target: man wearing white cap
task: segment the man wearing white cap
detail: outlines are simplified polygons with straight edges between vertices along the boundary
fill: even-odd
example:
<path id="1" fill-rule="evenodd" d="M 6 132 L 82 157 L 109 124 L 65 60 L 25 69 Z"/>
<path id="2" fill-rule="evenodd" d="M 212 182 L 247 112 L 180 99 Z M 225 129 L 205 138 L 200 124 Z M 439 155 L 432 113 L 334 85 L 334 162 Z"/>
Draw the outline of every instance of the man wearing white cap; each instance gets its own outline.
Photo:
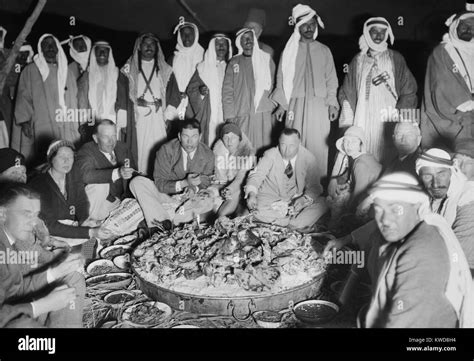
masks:
<path id="1" fill-rule="evenodd" d="M 227 63 L 232 56 L 232 47 L 231 40 L 223 34 L 215 34 L 211 40 L 202 62 L 198 64 L 197 69 L 190 81 L 187 89 L 190 105 L 193 115 L 201 124 L 203 141 L 210 148 L 218 137 L 219 128 L 224 122 L 224 118 L 222 106 L 222 87 Z"/>
<path id="2" fill-rule="evenodd" d="M 314 10 L 306 5 L 299 4 L 293 8 L 292 21 L 295 25 L 294 31 L 286 45 L 280 60 L 277 76 L 277 85 L 272 95 L 272 99 L 280 105 L 276 113 L 277 119 L 281 121 L 285 112 L 287 113 L 285 125 L 299 130 L 302 135 L 302 145 L 312 152 L 317 160 L 318 174 L 322 177 L 326 177 L 328 164 L 328 149 L 327 140 L 330 130 L 330 122 L 337 119 L 339 108 L 337 96 L 338 81 L 332 54 L 328 47 L 316 40 L 319 27 L 324 28 L 322 20 Z"/>
<path id="3" fill-rule="evenodd" d="M 429 199 L 414 177 L 405 173 L 394 173 L 381 178 L 370 191 L 374 203 L 375 217 L 377 228 L 370 236 L 370 247 L 367 267 L 373 284 L 373 294 L 368 310 L 361 318 L 363 326 L 369 328 L 435 328 L 474 327 L 474 288 L 466 259 L 456 237 L 443 217 L 429 212 Z"/>
<path id="4" fill-rule="evenodd" d="M 195 71 L 198 64 L 203 61 L 204 54 L 204 50 L 199 43 L 199 32 L 198 28 L 194 23 L 186 22 L 183 17 L 180 17 L 178 25 L 175 28 L 173 34 L 177 34 L 177 43 L 174 53 L 168 61 L 168 63 L 172 66 L 182 100 L 177 110 L 179 119 L 184 119 L 189 102 L 186 93 L 187 87 Z"/>
<path id="5" fill-rule="evenodd" d="M 231 59 L 226 69 L 222 95 L 224 119 L 237 124 L 248 138 L 256 150 L 258 152 L 271 145 L 271 139 L 273 124 L 272 112 L 276 105 L 270 100 L 270 92 L 273 87 L 275 65 L 269 54 L 260 49 L 254 31 L 246 27 L 237 32 L 237 37 L 235 43 L 239 53 Z"/>
<path id="6" fill-rule="evenodd" d="M 78 107 L 82 110 L 87 110 L 86 116 L 81 119 L 81 126 L 83 130 L 83 143 L 92 140 L 92 128 L 94 121 L 105 119 L 111 120 L 117 124 L 117 113 L 119 105 L 117 102 L 118 89 L 126 82 L 124 74 L 120 74 L 118 67 L 115 64 L 112 49 L 109 43 L 105 41 L 97 41 L 93 46 L 91 51 L 89 67 L 79 79 L 77 83 L 78 89 Z"/>
<path id="7" fill-rule="evenodd" d="M 433 148 L 421 154 L 416 161 L 416 170 L 424 186 L 430 197 L 430 205 L 432 212 L 439 214 L 445 218 L 447 222 L 452 228 L 458 239 L 468 261 L 474 276 L 474 220 L 472 215 L 474 214 L 474 182 L 467 181 L 467 179 L 455 165 L 448 153 L 440 149 Z"/>
<path id="8" fill-rule="evenodd" d="M 53 139 L 62 139 L 74 142 L 79 141 L 78 121 L 74 116 L 70 116 L 70 110 L 77 110 L 77 85 L 73 74 L 68 69 L 67 58 L 58 40 L 52 34 L 45 34 L 38 40 L 38 53 L 31 64 L 27 65 L 21 74 L 18 89 L 15 111 L 15 122 L 22 127 L 22 134 L 11 147 L 25 155 L 26 160 L 34 161 L 39 154 L 46 154 L 46 150 Z"/>
<path id="9" fill-rule="evenodd" d="M 67 42 L 69 46 L 69 53 L 73 60 L 68 66 L 74 75 L 76 80 L 80 78 L 87 69 L 89 64 L 89 59 L 91 52 L 91 47 L 92 43 L 90 38 L 84 35 L 80 35 L 76 36 L 71 36 Z"/>
<path id="10" fill-rule="evenodd" d="M 428 60 L 425 82 L 425 86 L 421 118 L 421 128 L 423 139 L 422 143 L 424 148 L 443 145 L 452 148 L 453 144 L 457 138 L 472 138 L 474 134 L 474 13 L 472 9 L 452 16 L 445 22 L 450 31 L 444 35 L 443 40 L 434 50 Z"/>
<path id="11" fill-rule="evenodd" d="M 390 147 L 392 143 L 389 138 L 392 133 L 390 128 L 387 132 L 388 122 L 400 120 L 396 110 L 415 110 L 417 106 L 417 85 L 416 80 L 407 66 L 404 58 L 400 53 L 388 48 L 388 39 L 393 45 L 394 37 L 391 26 L 385 18 L 378 17 L 368 19 L 364 25 L 363 33 L 359 41 L 360 51 L 351 62 L 339 94 L 339 100 L 342 107 L 339 126 L 357 125 L 364 129 L 367 136 L 367 150 L 376 157 L 378 161 L 383 162 L 392 156 Z M 387 114 L 395 114 L 387 118 Z"/>

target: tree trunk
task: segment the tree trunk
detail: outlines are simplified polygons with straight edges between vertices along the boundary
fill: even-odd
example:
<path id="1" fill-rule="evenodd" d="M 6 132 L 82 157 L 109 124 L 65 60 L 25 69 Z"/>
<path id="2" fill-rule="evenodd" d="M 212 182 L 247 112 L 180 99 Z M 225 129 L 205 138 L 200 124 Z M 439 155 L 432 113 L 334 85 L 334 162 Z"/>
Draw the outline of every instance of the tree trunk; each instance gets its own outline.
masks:
<path id="1" fill-rule="evenodd" d="M 27 20 L 22 30 L 16 39 L 14 45 L 9 54 L 2 69 L 0 69 L 0 95 L 2 95 L 4 90 L 4 86 L 7 78 L 14 64 L 19 53 L 21 47 L 25 41 L 31 30 L 38 18 L 47 1 L 48 0 L 39 0 L 34 10 L 30 16 Z"/>

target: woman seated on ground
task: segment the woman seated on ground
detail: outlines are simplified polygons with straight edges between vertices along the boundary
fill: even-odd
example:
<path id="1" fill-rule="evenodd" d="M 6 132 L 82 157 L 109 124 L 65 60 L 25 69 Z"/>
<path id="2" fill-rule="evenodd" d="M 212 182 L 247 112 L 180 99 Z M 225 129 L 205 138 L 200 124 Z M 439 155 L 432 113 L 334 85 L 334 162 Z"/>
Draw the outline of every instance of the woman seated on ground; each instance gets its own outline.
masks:
<path id="1" fill-rule="evenodd" d="M 221 133 L 221 137 L 216 143 L 213 149 L 215 157 L 215 183 L 220 192 L 223 202 L 219 208 L 217 213 L 218 217 L 233 215 L 237 210 L 240 203 L 242 186 L 249 171 L 253 168 L 254 163 L 255 152 L 248 138 L 242 133 L 240 128 L 235 123 L 226 123 L 222 126 Z"/>
<path id="2" fill-rule="evenodd" d="M 367 190 L 378 178 L 382 170 L 382 166 L 377 161 L 372 154 L 366 153 L 365 148 L 365 134 L 362 128 L 356 126 L 352 126 L 346 130 L 343 137 L 337 140 L 336 145 L 339 152 L 334 169 L 329 189 L 328 202 L 331 209 L 331 216 L 330 229 L 341 226 L 344 222 L 350 229 L 366 222 L 367 220 L 369 208 L 364 201 L 367 197 Z"/>
<path id="3" fill-rule="evenodd" d="M 44 220 L 51 236 L 59 238 L 65 241 L 71 246 L 81 245 L 92 239 L 91 243 L 95 243 L 95 239 L 105 240 L 110 238 L 110 232 L 88 221 L 89 203 L 83 186 L 71 171 L 73 166 L 75 148 L 71 142 L 63 140 L 57 140 L 50 145 L 47 152 L 47 162 L 44 172 L 33 178 L 29 185 L 41 195 L 41 207 L 40 218 Z"/>

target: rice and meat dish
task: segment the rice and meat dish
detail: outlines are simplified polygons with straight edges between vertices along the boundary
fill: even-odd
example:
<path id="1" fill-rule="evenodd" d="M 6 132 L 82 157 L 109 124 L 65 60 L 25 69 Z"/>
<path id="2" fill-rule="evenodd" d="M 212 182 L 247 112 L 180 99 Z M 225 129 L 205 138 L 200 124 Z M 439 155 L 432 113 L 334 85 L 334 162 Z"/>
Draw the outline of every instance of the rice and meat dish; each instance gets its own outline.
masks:
<path id="1" fill-rule="evenodd" d="M 305 284 L 323 272 L 326 266 L 324 260 L 311 248 L 311 237 L 282 227 L 252 222 L 251 217 L 239 217 L 233 220 L 223 217 L 217 221 L 215 225 L 194 230 L 192 224 L 177 228 L 170 234 L 156 234 L 137 247 L 133 254 L 133 266 L 137 273 L 145 280 L 164 288 L 183 293 L 212 296 L 240 296 L 273 294 Z"/>
<path id="2" fill-rule="evenodd" d="M 133 307 L 128 315 L 128 320 L 132 322 L 137 324 L 150 325 L 155 324 L 159 322 L 161 317 L 165 312 L 156 307 L 151 303 L 142 303 L 134 306 Z"/>

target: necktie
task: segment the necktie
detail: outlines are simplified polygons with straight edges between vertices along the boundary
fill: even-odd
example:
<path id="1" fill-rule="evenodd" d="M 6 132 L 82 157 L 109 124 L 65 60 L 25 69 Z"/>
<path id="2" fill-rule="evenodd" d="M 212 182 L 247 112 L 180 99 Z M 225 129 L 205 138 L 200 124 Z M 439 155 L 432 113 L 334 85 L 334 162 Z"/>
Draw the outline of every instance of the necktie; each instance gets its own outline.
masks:
<path id="1" fill-rule="evenodd" d="M 116 157 L 114 153 L 115 152 L 108 153 L 110 154 L 110 162 L 115 166 L 117 164 Z"/>
<path id="2" fill-rule="evenodd" d="M 187 159 L 186 170 L 189 171 L 191 167 L 191 164 L 192 160 L 190 156 L 190 153 L 187 153 Z"/>
<path id="3" fill-rule="evenodd" d="M 291 178 L 293 175 L 293 168 L 290 161 L 289 161 L 287 166 L 286 167 L 284 173 L 288 176 L 286 177 Z"/>

